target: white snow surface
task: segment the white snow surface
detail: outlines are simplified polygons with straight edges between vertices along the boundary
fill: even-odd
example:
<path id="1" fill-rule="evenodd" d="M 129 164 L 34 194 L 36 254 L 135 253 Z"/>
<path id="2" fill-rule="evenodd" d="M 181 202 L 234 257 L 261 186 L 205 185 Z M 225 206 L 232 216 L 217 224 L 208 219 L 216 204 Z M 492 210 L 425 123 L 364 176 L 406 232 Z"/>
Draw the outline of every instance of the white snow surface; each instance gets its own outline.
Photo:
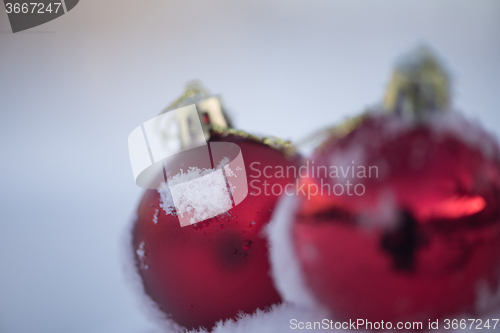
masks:
<path id="1" fill-rule="evenodd" d="M 285 195 L 280 200 L 273 214 L 272 220 L 268 226 L 267 231 L 270 249 L 271 274 L 275 282 L 275 286 L 286 302 L 287 301 L 309 307 L 315 307 L 317 303 L 312 294 L 308 289 L 301 273 L 300 266 L 296 259 L 295 251 L 292 242 L 292 218 L 296 212 L 298 197 Z"/>
<path id="2" fill-rule="evenodd" d="M 290 303 L 285 303 L 278 305 L 274 305 L 270 310 L 266 311 L 258 310 L 252 314 L 240 314 L 238 320 L 229 320 L 218 322 L 212 332 L 215 333 L 268 333 L 293 332 L 298 330 L 290 330 L 290 320 L 295 319 L 299 322 L 316 321 L 320 321 L 328 317 L 321 313 L 310 308 L 297 305 Z M 188 333 L 206 333 L 206 330 L 193 330 Z M 308 332 L 318 332 L 321 330 L 305 330 Z"/>
<path id="3" fill-rule="evenodd" d="M 291 329 L 291 320 L 295 319 L 299 322 L 322 322 L 323 319 L 331 320 L 331 318 L 323 313 L 314 311 L 311 308 L 295 305 L 291 303 L 284 303 L 284 304 L 273 306 L 271 310 L 266 312 L 259 310 L 252 314 L 242 314 L 237 321 L 232 320 L 228 320 L 224 322 L 219 322 L 212 331 L 214 333 L 274 333 L 304 331 L 305 332 L 322 332 L 333 331 L 341 333 L 353 332 L 352 330 L 338 329 Z M 471 331 L 468 327 L 465 329 L 433 330 L 430 332 L 443 333 L 461 333 L 478 332 L 473 328 Z M 483 322 L 488 319 L 498 318 L 500 313 L 491 313 L 483 317 Z M 192 330 L 188 333 L 209 333 L 205 330 Z M 355 331 L 362 333 L 374 331 L 360 329 Z M 496 329 L 491 332 L 498 331 L 498 324 Z M 469 318 L 473 320 L 479 318 Z M 424 326 L 427 323 L 423 322 Z"/>
<path id="4" fill-rule="evenodd" d="M 334 317 L 318 304 L 305 284 L 293 249 L 291 229 L 291 218 L 296 211 L 297 203 L 297 197 L 284 195 L 275 209 L 271 222 L 266 230 L 270 247 L 271 272 L 277 289 L 284 299 L 285 303 L 273 306 L 266 311 L 258 310 L 252 314 L 240 314 L 238 320 L 228 320 L 218 322 L 211 332 L 216 333 L 274 333 L 302 331 L 312 332 L 329 331 L 319 329 L 301 330 L 291 329 L 291 320 L 295 319 L 299 322 L 320 322 L 325 319 L 334 321 Z M 140 242 L 139 248 L 131 250 L 131 231 L 129 230 L 123 242 L 125 255 L 124 264 L 127 278 L 141 304 L 143 311 L 151 320 L 157 324 L 159 330 L 153 333 L 168 332 L 186 332 L 186 329 L 177 324 L 161 311 L 153 301 L 145 294 L 143 286 L 134 264 L 133 252 L 137 251 L 140 256 L 147 257 L 147 242 Z M 497 302 L 500 294 L 494 295 L 487 287 L 483 286 L 478 294 L 477 310 L 483 313 L 482 319 L 492 319 L 500 317 L 500 311 L 486 312 L 493 301 Z M 474 331 L 469 329 L 445 330 L 432 331 L 439 333 L 466 333 Z M 191 333 L 209 333 L 203 329 L 187 331 Z M 335 329 L 334 332 L 345 333 L 349 330 Z M 471 318 L 466 315 L 457 318 Z M 361 333 L 368 331 L 362 330 L 357 330 Z"/>

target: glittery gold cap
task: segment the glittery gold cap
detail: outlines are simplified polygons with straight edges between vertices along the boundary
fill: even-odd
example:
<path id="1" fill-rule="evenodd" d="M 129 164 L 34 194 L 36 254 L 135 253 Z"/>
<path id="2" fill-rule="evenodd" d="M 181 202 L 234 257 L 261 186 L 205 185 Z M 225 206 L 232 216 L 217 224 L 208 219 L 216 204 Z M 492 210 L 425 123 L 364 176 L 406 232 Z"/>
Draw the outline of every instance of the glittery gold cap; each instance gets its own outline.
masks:
<path id="1" fill-rule="evenodd" d="M 433 51 L 427 47 L 422 46 L 402 58 L 393 71 L 392 78 L 386 92 L 384 103 L 385 108 L 389 111 L 413 119 L 420 119 L 429 113 L 444 111 L 448 110 L 450 106 L 450 78 L 448 73 Z"/>
<path id="2" fill-rule="evenodd" d="M 195 104 L 201 122 L 206 141 L 209 140 L 211 135 L 211 130 L 213 127 L 222 128 L 228 128 L 231 126 L 231 122 L 224 109 L 220 97 L 211 95 L 202 85 L 199 81 L 187 83 L 185 91 L 182 95 L 162 112 L 163 113 L 189 105 Z M 192 119 L 186 118 L 178 118 L 179 137 L 182 146 L 189 146 L 189 140 L 192 136 L 190 132 Z"/>

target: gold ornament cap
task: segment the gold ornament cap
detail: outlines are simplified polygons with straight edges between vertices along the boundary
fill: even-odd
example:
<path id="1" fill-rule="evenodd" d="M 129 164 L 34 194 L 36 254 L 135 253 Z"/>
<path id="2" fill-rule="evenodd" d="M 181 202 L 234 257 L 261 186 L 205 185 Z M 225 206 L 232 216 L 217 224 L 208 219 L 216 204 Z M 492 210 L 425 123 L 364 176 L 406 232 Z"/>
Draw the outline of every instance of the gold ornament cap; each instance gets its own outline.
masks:
<path id="1" fill-rule="evenodd" d="M 384 106 L 387 111 L 412 119 L 418 120 L 430 113 L 447 111 L 451 105 L 450 96 L 450 76 L 442 63 L 431 49 L 426 46 L 420 46 L 414 51 L 403 57 L 396 66 L 393 72 L 391 80 L 386 92 L 384 102 Z"/>
<path id="2" fill-rule="evenodd" d="M 225 129 L 231 127 L 231 122 L 225 111 L 220 97 L 212 95 L 205 89 L 199 81 L 194 81 L 187 84 L 185 91 L 182 95 L 164 110 L 161 114 L 190 105 L 195 105 L 205 138 L 208 142 L 211 136 L 211 130 L 215 127 Z M 188 147 L 192 145 L 190 141 L 196 135 L 192 132 L 197 128 L 192 125 L 196 120 L 189 117 L 178 117 L 177 120 L 179 139 L 182 147 Z"/>

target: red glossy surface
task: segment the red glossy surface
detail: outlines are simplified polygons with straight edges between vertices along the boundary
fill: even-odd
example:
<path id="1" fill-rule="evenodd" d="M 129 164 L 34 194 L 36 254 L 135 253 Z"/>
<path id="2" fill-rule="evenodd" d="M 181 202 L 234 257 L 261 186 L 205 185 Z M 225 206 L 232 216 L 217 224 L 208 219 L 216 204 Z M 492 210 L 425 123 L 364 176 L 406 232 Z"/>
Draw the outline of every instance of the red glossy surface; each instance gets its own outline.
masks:
<path id="1" fill-rule="evenodd" d="M 177 217 L 166 214 L 160 206 L 160 197 L 157 191 L 150 190 L 145 193 L 138 208 L 138 218 L 133 231 L 133 248 L 135 252 L 143 244 L 144 256 L 143 260 L 136 254 L 136 265 L 145 287 L 146 292 L 159 306 L 164 312 L 170 314 L 177 323 L 189 328 L 205 327 L 210 328 L 219 320 L 233 317 L 240 311 L 249 313 L 281 301 L 269 274 L 268 248 L 262 230 L 268 222 L 277 200 L 276 196 L 255 196 L 251 194 L 253 190 L 249 186 L 249 195 L 237 206 L 232 208 L 227 214 L 209 219 L 196 225 L 181 227 Z M 261 162 L 260 170 L 267 165 L 275 166 L 279 165 L 286 166 L 296 162 L 287 159 L 281 152 L 246 139 L 230 136 L 212 140 L 236 142 L 241 148 L 248 180 L 258 180 L 285 185 L 292 180 L 285 178 L 264 179 L 263 175 L 257 178 L 249 178 L 258 174 L 249 167 L 252 162 Z M 159 210 L 156 224 L 152 221 L 157 210 Z"/>
<path id="2" fill-rule="evenodd" d="M 301 265 L 307 282 L 315 296 L 340 319 L 367 319 L 373 321 L 428 320 L 477 311 L 479 289 L 484 288 L 496 293 L 500 280 L 500 175 L 498 148 L 485 136 L 484 144 L 494 148 L 486 157 L 479 148 L 445 132 L 437 132 L 425 126 L 410 127 L 394 132 L 387 117 L 370 118 L 343 139 L 330 141 L 315 154 L 316 165 L 329 165 L 338 156 L 347 156 L 355 149 L 362 149 L 363 166 L 378 165 L 381 177 L 354 179 L 354 183 L 363 183 L 366 189 L 365 196 L 315 196 L 308 201 L 303 196 L 301 208 L 294 225 L 294 240 Z M 342 179 L 322 179 L 332 183 L 345 181 Z M 392 225 L 387 210 L 394 212 Z M 306 180 L 313 183 L 322 182 L 319 178 Z"/>

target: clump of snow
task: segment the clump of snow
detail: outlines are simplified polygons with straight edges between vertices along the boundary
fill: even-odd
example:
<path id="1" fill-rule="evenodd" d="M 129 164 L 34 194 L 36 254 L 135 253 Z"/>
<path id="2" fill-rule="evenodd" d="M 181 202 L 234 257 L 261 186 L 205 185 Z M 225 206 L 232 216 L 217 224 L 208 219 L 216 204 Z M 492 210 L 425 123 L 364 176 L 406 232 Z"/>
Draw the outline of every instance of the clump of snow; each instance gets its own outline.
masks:
<path id="1" fill-rule="evenodd" d="M 190 167 L 186 173 L 182 168 L 179 173 L 175 175 L 170 179 L 169 178 L 168 183 L 162 183 L 164 186 L 164 188 L 158 189 L 160 196 L 160 206 L 165 212 L 168 216 L 170 214 L 175 215 L 179 213 L 176 209 L 176 207 L 172 193 L 172 188 L 177 185 L 182 184 L 194 180 L 212 173 L 215 170 L 211 169 L 202 169 L 195 167 Z M 181 212 L 186 212 L 186 206 L 183 211 Z"/>
<path id="2" fill-rule="evenodd" d="M 175 175 L 170 179 L 168 180 L 168 184 L 171 188 L 172 187 L 179 184 L 202 177 L 211 173 L 215 170 L 211 169 L 201 169 L 197 167 L 189 167 L 186 173 L 182 168 L 179 173 Z"/>
<path id="3" fill-rule="evenodd" d="M 237 177 L 235 173 L 230 169 L 229 164 L 231 162 L 229 158 L 228 157 L 224 157 L 216 167 L 215 169 L 217 170 L 222 169 L 224 170 L 227 177 Z M 241 168 L 237 167 L 236 170 L 241 170 Z"/>
<path id="4" fill-rule="evenodd" d="M 463 141 L 472 148 L 478 149 L 487 157 L 498 157 L 500 153 L 499 151 L 498 138 L 493 134 L 487 131 L 477 120 L 471 119 L 459 111 L 450 109 L 442 112 L 430 112 L 422 119 L 422 123 L 413 121 L 402 117 L 391 117 L 375 112 L 371 115 L 375 117 L 381 116 L 388 119 L 384 119 L 384 130 L 379 134 L 388 138 L 396 138 L 400 133 L 408 130 L 417 125 L 423 124 L 433 131 L 438 139 L 447 134 Z"/>
<path id="5" fill-rule="evenodd" d="M 230 197 L 222 170 L 217 170 L 205 175 L 205 176 L 172 186 L 170 187 L 176 210 L 182 226 L 202 221 L 228 211 L 232 206 L 232 202 Z"/>
<path id="6" fill-rule="evenodd" d="M 224 169 L 227 177 L 237 177 L 235 173 L 231 170 L 229 166 L 225 166 Z"/>
<path id="7" fill-rule="evenodd" d="M 156 225 L 158 222 L 158 218 L 159 210 L 157 209 L 155 209 L 155 213 L 153 217 L 153 221 Z"/>
<path id="8" fill-rule="evenodd" d="M 178 215 L 182 226 L 193 224 L 224 213 L 232 207 L 232 202 L 228 190 L 227 182 L 223 172 L 232 177 L 236 175 L 227 167 L 230 162 L 229 157 L 224 157 L 214 169 L 202 169 L 195 167 L 189 167 L 186 173 L 182 168 L 179 173 L 170 178 L 163 188 L 159 189 L 160 197 L 160 206 L 167 214 Z"/>
<path id="9" fill-rule="evenodd" d="M 229 158 L 227 157 L 223 157 L 219 163 L 215 168 L 216 169 L 221 169 L 228 165 L 231 162 Z"/>
<path id="10" fill-rule="evenodd" d="M 283 298 L 287 301 L 310 307 L 316 307 L 318 303 L 314 298 L 307 286 L 302 275 L 300 265 L 297 260 L 297 258 L 293 243 L 292 227 L 295 213 L 298 206 L 298 196 L 282 196 L 273 213 L 271 221 L 267 228 L 267 233 L 269 238 L 271 270 L 272 276 L 274 279 L 275 286 Z"/>
<path id="11" fill-rule="evenodd" d="M 383 130 L 378 133 L 381 137 L 385 137 L 389 139 L 397 138 L 400 134 L 414 127 L 422 124 L 428 127 L 438 138 L 444 135 L 450 135 L 464 141 L 471 147 L 481 150 L 484 155 L 488 157 L 497 157 L 499 153 L 498 139 L 495 135 L 487 131 L 477 120 L 471 119 L 459 111 L 450 109 L 442 112 L 428 112 L 421 122 L 414 121 L 403 117 L 397 117 L 389 116 L 376 110 L 371 110 L 368 117 L 375 118 L 382 117 L 383 124 Z M 370 146 L 370 143 L 374 144 L 377 142 L 371 142 L 371 137 L 363 134 L 365 133 L 360 133 L 356 137 L 355 143 L 361 145 L 366 145 Z"/>
<path id="12" fill-rule="evenodd" d="M 448 111 L 430 115 L 427 119 L 428 126 L 433 129 L 436 134 L 445 133 L 456 137 L 462 140 L 471 147 L 478 149 L 482 152 L 485 157 L 494 158 L 492 157 L 498 158 L 499 154 L 498 140 L 494 135 L 486 131 L 480 123 L 471 119 L 467 119 L 465 115 L 459 112 L 453 111 Z"/>

